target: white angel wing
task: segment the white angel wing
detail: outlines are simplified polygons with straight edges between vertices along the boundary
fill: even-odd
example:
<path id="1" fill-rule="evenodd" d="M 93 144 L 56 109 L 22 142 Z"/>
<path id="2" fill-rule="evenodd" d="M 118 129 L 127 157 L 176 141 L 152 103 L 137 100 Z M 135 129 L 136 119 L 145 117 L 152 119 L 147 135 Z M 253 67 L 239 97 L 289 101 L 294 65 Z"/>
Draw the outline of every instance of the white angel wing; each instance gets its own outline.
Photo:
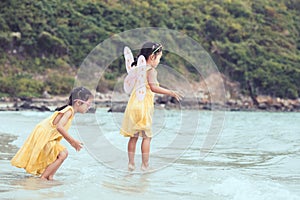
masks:
<path id="1" fill-rule="evenodd" d="M 131 65 L 134 61 L 134 58 L 132 53 L 129 47 L 125 46 L 124 49 L 124 56 L 125 60 L 126 70 L 128 74 L 125 79 L 124 82 L 124 88 L 125 92 L 129 94 L 131 93 L 136 81 L 136 74 L 135 72 L 130 69 L 132 69 Z"/>
<path id="2" fill-rule="evenodd" d="M 137 69 L 136 78 L 136 96 L 139 101 L 142 101 L 144 99 L 146 92 L 146 60 L 144 56 L 139 56 L 137 63 L 136 71 Z"/>
<path id="3" fill-rule="evenodd" d="M 124 88 L 125 92 L 129 94 L 132 92 L 133 88 L 135 88 L 136 96 L 136 97 L 140 102 L 144 99 L 146 92 L 146 60 L 144 56 L 139 56 L 137 63 L 137 66 L 131 67 L 131 65 L 134 61 L 134 58 L 132 53 L 129 47 L 125 46 L 127 47 L 124 47 L 124 56 L 126 65 L 126 69 L 128 74 L 125 79 L 124 82 Z"/>
<path id="4" fill-rule="evenodd" d="M 132 66 L 131 68 L 131 64 L 134 62 L 134 58 L 132 53 L 129 47 L 125 46 L 124 49 L 124 55 L 126 67 L 127 73 L 131 70 Z"/>
<path id="5" fill-rule="evenodd" d="M 124 89 L 127 94 L 130 94 L 132 91 L 136 82 L 137 77 L 136 74 L 136 70 L 132 69 L 134 70 L 130 70 L 124 81 Z"/>

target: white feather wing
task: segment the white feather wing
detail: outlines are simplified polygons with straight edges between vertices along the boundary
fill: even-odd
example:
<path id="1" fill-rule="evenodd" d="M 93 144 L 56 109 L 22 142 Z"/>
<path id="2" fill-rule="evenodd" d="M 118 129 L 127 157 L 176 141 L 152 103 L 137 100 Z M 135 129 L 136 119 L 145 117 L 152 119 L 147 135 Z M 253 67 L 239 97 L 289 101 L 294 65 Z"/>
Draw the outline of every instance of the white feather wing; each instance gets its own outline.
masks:
<path id="1" fill-rule="evenodd" d="M 144 56 L 139 56 L 137 63 L 136 84 L 136 96 L 139 101 L 142 101 L 144 99 L 146 92 L 146 60 Z"/>
<path id="2" fill-rule="evenodd" d="M 131 65 L 134 61 L 134 58 L 132 52 L 129 47 L 125 46 L 124 49 L 124 55 L 126 67 L 127 73 L 132 69 Z"/>

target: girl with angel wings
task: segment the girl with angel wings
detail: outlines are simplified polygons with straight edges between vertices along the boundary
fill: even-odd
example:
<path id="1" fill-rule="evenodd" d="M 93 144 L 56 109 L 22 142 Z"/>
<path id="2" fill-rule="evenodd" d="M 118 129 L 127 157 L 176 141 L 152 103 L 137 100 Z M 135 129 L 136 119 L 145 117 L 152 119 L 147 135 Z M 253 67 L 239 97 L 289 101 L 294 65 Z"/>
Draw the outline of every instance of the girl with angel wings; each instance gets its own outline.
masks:
<path id="1" fill-rule="evenodd" d="M 135 163 L 134 159 L 137 141 L 139 136 L 143 138 L 141 145 L 142 157 L 142 161 L 141 170 L 146 171 L 149 166 L 149 160 L 150 144 L 152 136 L 151 125 L 152 127 L 152 120 L 154 109 L 154 93 L 165 94 L 173 97 L 179 101 L 182 97 L 178 92 L 164 88 L 159 86 L 157 79 L 157 73 L 156 68 L 158 65 L 162 56 L 162 45 L 157 43 L 147 42 L 142 47 L 137 57 L 137 60 L 134 60 L 131 50 L 127 47 L 124 48 L 124 53 L 126 68 L 128 74 L 124 81 L 124 91 L 131 94 L 125 111 L 121 129 L 121 134 L 126 137 L 130 137 L 128 143 L 128 159 L 129 157 L 128 169 L 132 172 L 135 168 Z"/>

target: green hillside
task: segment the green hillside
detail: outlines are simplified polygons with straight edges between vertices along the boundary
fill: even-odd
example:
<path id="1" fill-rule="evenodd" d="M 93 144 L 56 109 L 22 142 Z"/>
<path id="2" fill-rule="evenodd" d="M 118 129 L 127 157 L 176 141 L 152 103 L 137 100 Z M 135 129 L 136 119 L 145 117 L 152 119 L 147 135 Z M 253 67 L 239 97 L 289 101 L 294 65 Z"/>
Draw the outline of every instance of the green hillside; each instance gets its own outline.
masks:
<path id="1" fill-rule="evenodd" d="M 44 90 L 56 95 L 69 93 L 72 86 L 78 68 L 85 57 L 95 46 L 112 35 L 128 30 L 140 27 L 164 27 L 182 32 L 200 43 L 211 55 L 221 72 L 233 80 L 239 82 L 243 93 L 247 95 L 250 91 L 254 93 L 286 98 L 298 98 L 300 94 L 300 36 L 300 0 L 175 0 L 161 1 L 157 0 L 145 1 L 131 0 L 117 1 L 84 0 L 71 1 L 59 0 L 55 1 L 11 0 L 0 1 L 0 86 L 0 96 L 18 97 L 23 96 L 40 96 Z M 117 66 L 107 73 L 105 83 L 97 88 L 101 91 L 112 89 L 116 78 L 121 73 L 125 73 Z M 169 55 L 168 59 L 176 59 L 176 56 Z M 184 63 L 179 63 L 179 67 L 184 68 Z M 115 66 L 120 62 L 114 62 Z"/>

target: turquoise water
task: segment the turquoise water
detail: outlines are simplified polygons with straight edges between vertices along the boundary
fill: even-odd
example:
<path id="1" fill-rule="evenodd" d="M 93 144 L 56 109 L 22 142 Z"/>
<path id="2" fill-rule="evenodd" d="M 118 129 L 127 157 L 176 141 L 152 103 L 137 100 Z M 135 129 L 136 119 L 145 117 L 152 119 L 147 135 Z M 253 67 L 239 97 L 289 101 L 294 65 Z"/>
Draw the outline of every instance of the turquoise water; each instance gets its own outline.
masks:
<path id="1" fill-rule="evenodd" d="M 137 145 L 136 165 L 137 169 L 133 172 L 127 172 L 127 156 L 126 151 L 127 139 L 118 134 L 123 113 L 108 113 L 103 107 L 94 114 L 77 115 L 70 130 L 70 134 L 76 138 L 83 141 L 85 146 L 80 152 L 76 152 L 67 142 L 61 142 L 69 149 L 69 156 L 57 173 L 54 181 L 44 181 L 25 173 L 23 169 L 19 169 L 11 166 L 9 160 L 23 143 L 35 124 L 51 114 L 50 112 L 43 113 L 30 111 L 14 112 L 0 112 L 0 166 L 0 199 L 81 199 L 85 198 L 90 199 L 199 199 L 215 200 L 232 199 L 240 200 L 247 199 L 268 199 L 273 200 L 280 199 L 300 199 L 300 113 L 235 112 L 183 111 L 156 109 L 153 127 L 154 136 L 152 140 L 150 163 L 152 169 L 146 174 L 139 169 L 141 157 L 140 152 L 140 140 Z M 208 137 L 212 148 L 205 157 L 201 152 Z"/>

